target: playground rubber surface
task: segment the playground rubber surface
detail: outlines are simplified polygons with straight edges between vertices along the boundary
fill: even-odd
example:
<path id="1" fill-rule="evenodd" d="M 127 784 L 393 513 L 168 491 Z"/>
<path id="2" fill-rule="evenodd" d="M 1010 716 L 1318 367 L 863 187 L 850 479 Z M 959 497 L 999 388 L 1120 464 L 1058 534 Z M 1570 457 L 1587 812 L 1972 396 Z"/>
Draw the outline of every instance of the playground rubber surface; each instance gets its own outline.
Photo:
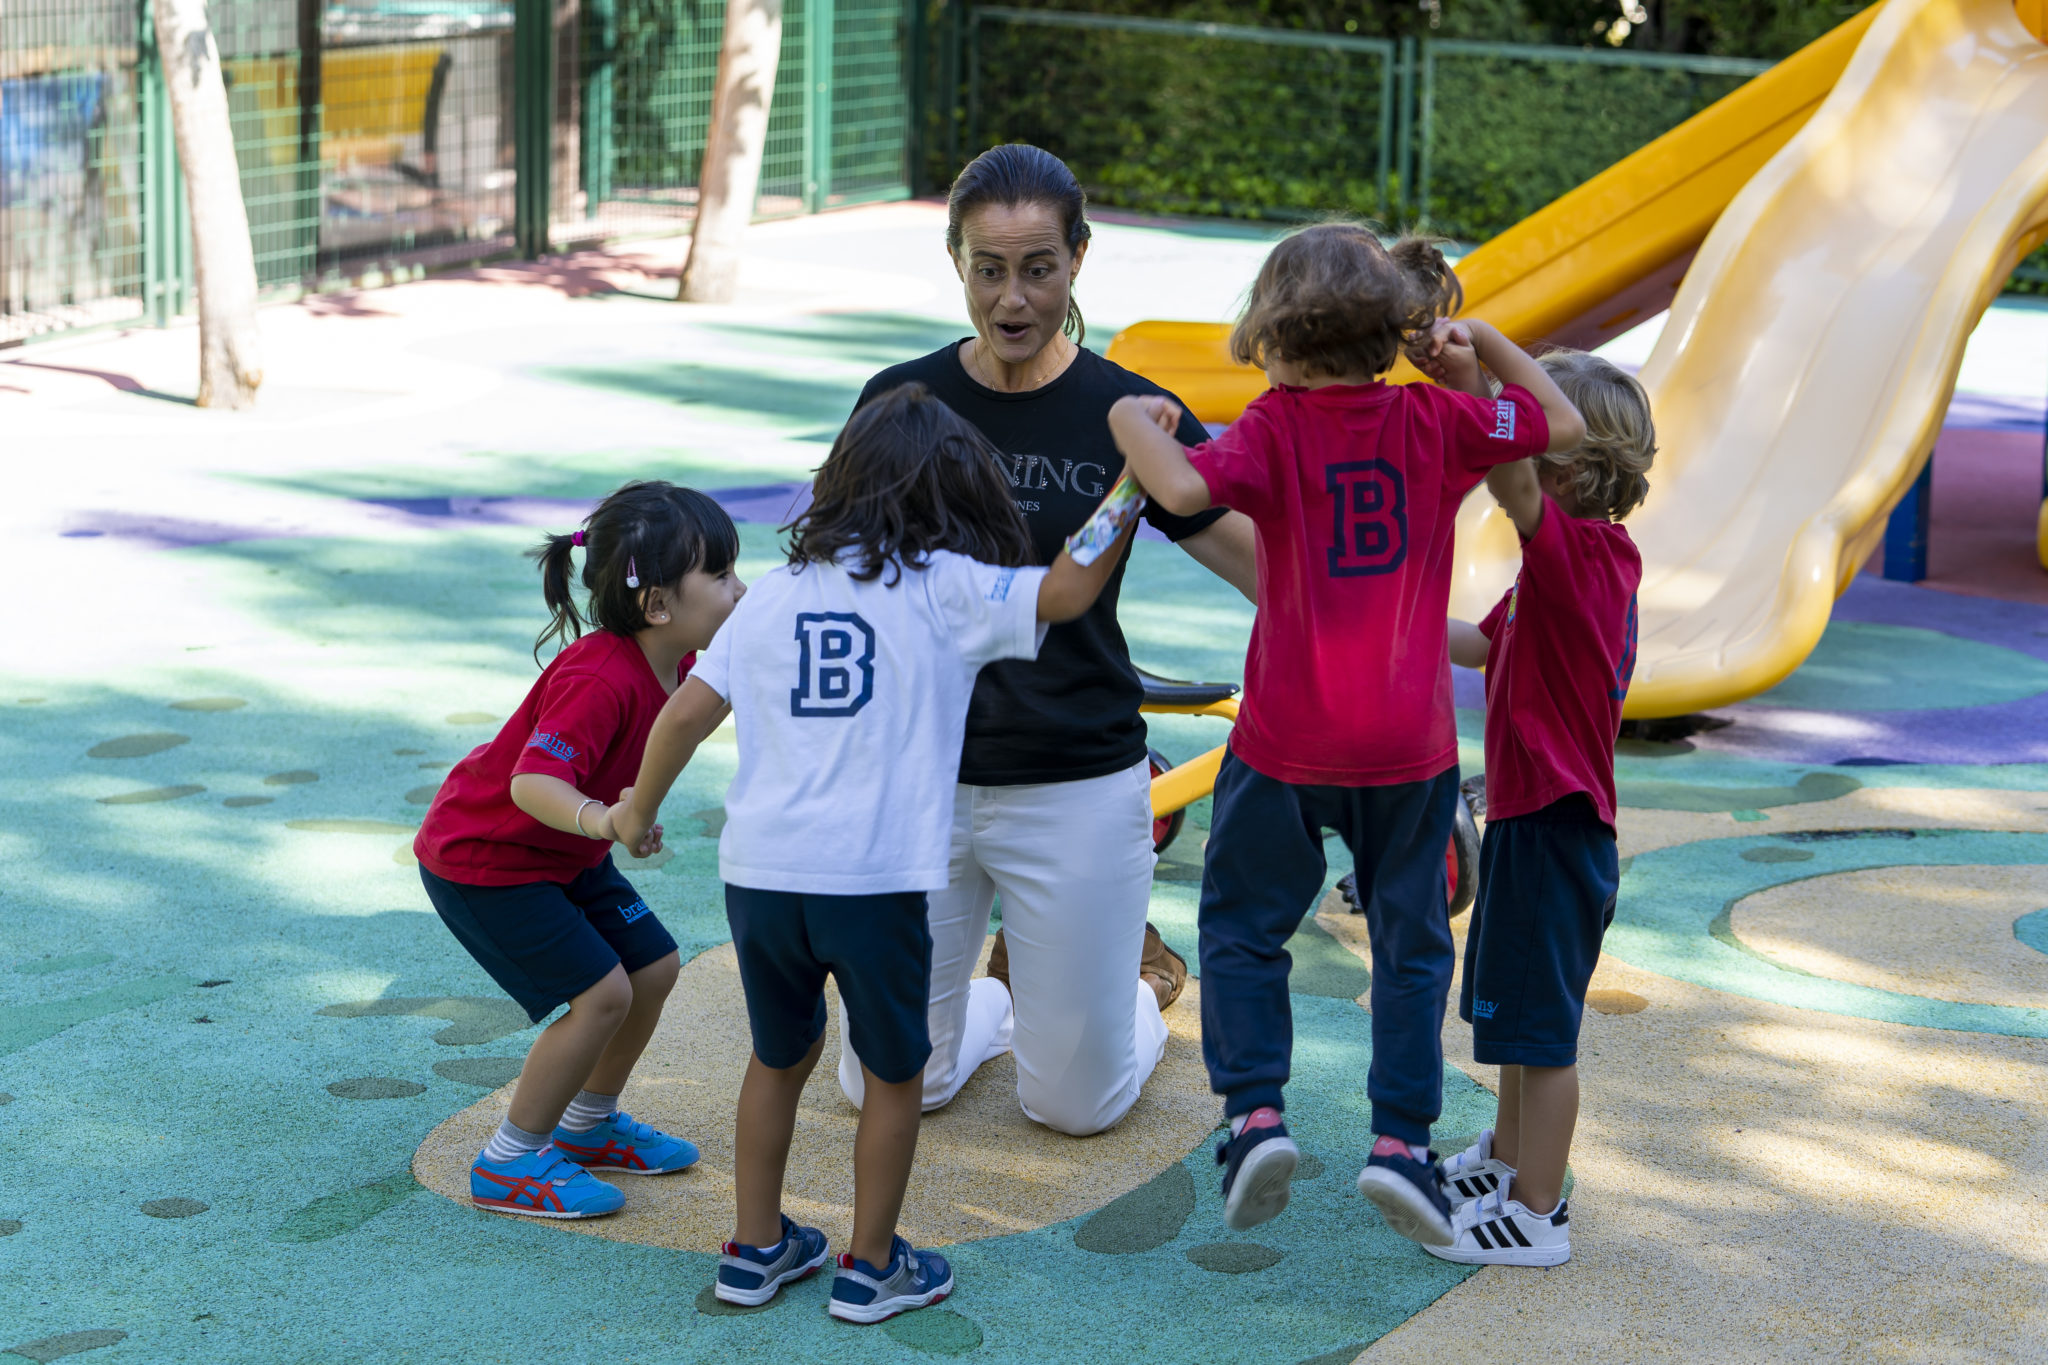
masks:
<path id="1" fill-rule="evenodd" d="M 1351 1184 L 1366 1155 L 1367 959 L 1362 924 L 1331 894 L 1291 946 L 1297 1043 L 1288 1119 L 1309 1158 L 1286 1214 L 1245 1234 L 1224 1228 L 1197 1037 L 1199 981 L 1173 1009 L 1167 1057 L 1132 1116 L 1096 1139 L 1058 1138 L 1017 1113 L 1008 1058 L 990 1064 L 924 1130 L 906 1227 L 948 1249 L 961 1287 L 943 1306 L 865 1330 L 828 1320 L 821 1276 L 759 1313 L 726 1312 L 705 1294 L 730 1212 L 731 1111 L 746 1040 L 715 868 L 730 732 L 709 744 L 667 805 L 668 853 L 627 871 L 684 947 L 684 977 L 625 1104 L 705 1149 L 698 1169 L 625 1185 L 623 1215 L 569 1227 L 491 1216 L 466 1206 L 463 1174 L 534 1032 L 432 916 L 406 848 L 446 767 L 487 736 L 531 682 L 540 600 L 522 549 L 628 476 L 664 476 L 709 488 L 741 519 L 745 574 L 776 563 L 775 529 L 869 372 L 963 334 L 931 206 L 907 204 L 760 229 L 742 305 L 688 311 L 652 297 L 674 285 L 672 244 L 267 309 L 271 380 L 254 415 L 190 409 L 191 330 L 84 338 L 0 358 L 0 425 L 27 467 L 0 521 L 27 572 L 6 603 L 0 701 L 0 1361 L 609 1360 L 1444 1362 L 1579 1356 L 1611 1360 L 2037 1360 L 2048 1329 L 2043 1221 L 2048 1125 L 2048 605 L 1985 594 L 2025 568 L 1978 548 L 1951 560 L 1955 591 L 1858 579 L 1812 661 L 1775 692 L 1720 712 L 1728 727 L 1624 746 L 1617 760 L 1625 882 L 1586 1018 L 1570 1263 L 1549 1272 L 1450 1267 L 1387 1232 Z M 1259 240 L 1103 225 L 1080 292 L 1096 338 L 1149 313 L 1222 316 L 1264 248 Z M 1168 545 L 1137 546 L 1121 614 L 1138 661 L 1180 677 L 1238 678 L 1250 609 Z M 845 1237 L 853 1114 L 824 1067 L 806 1094 L 791 1171 L 791 1212 Z M 1193 961 L 1205 804 L 1159 863 L 1151 919 Z M 1958 479 L 2014 479 L 1996 453 L 2019 398 L 1995 386 L 1957 400 Z M 1492 1077 L 1453 1018 L 1439 1146 L 1459 1145 L 1490 1121 Z M 1182 760 L 1221 740 L 1216 721 L 1160 717 L 1152 742 Z M 1459 677 L 1465 768 L 1479 768 L 1477 676 Z M 2039 340 L 2048 315 L 2000 310 L 1985 326 Z"/>

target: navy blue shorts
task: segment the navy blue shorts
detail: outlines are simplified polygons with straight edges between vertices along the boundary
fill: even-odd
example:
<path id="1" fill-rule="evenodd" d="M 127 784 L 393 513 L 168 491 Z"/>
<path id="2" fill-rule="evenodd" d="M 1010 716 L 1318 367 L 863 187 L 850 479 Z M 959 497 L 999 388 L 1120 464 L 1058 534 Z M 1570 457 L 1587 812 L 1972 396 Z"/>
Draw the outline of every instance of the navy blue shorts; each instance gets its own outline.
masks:
<path id="1" fill-rule="evenodd" d="M 726 901 L 756 1056 L 773 1069 L 797 1066 L 826 1031 L 824 984 L 828 973 L 835 979 L 847 1012 L 850 1043 L 868 1070 L 884 1083 L 897 1084 L 919 1076 L 931 1053 L 927 1013 L 932 943 L 927 922 L 927 898 L 923 892 L 852 895 L 809 894 L 760 890 L 727 884 Z"/>
<path id="2" fill-rule="evenodd" d="M 1574 1066 L 1586 989 L 1596 966 L 1604 933 L 1615 912 L 1619 873 L 1615 835 L 1582 792 L 1530 814 L 1487 822 L 1479 863 L 1479 889 L 1468 932 L 1458 1012 L 1474 1029 L 1474 1059 L 1486 1065 Z"/>
<path id="3" fill-rule="evenodd" d="M 422 865 L 419 870 L 428 895 L 450 932 L 535 1023 L 621 966 L 630 974 L 678 950 L 672 937 L 607 854 L 603 862 L 567 883 L 539 882 L 499 887 L 458 883 L 439 877 Z"/>

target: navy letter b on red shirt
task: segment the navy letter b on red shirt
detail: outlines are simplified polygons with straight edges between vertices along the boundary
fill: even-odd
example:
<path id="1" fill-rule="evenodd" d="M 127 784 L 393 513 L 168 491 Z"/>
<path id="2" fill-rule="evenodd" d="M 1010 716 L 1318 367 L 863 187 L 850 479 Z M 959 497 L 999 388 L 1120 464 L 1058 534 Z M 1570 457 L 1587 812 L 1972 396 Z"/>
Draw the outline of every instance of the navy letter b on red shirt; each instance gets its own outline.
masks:
<path id="1" fill-rule="evenodd" d="M 1385 460 L 1375 459 L 1334 463 L 1326 466 L 1326 487 L 1333 497 L 1334 525 L 1332 545 L 1327 553 L 1331 577 L 1379 575 L 1394 572 L 1405 560 L 1408 537 L 1405 485 L 1400 471 Z"/>

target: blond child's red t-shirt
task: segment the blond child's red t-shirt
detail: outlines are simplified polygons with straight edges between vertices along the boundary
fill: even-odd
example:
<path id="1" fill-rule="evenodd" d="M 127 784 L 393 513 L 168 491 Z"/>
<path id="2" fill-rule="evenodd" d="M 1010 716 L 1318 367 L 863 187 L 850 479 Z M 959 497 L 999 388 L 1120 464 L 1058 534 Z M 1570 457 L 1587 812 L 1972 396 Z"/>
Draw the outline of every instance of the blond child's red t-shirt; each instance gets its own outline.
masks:
<path id="1" fill-rule="evenodd" d="M 488 886 L 569 881 L 603 861 L 610 842 L 553 829 L 517 808 L 510 795 L 510 779 L 521 772 L 559 777 L 590 797 L 611 805 L 636 778 L 647 736 L 668 695 L 635 639 L 602 630 L 574 641 L 551 661 L 496 738 L 459 761 L 440 788 L 414 841 L 415 856 L 429 871 L 451 882 Z M 678 685 L 688 673 L 696 657 L 690 654 L 677 669 Z M 594 808 L 584 813 L 586 824 L 600 814 Z"/>
<path id="2" fill-rule="evenodd" d="M 1215 502 L 1246 514 L 1257 528 L 1258 606 L 1246 660 L 1245 695 L 1230 743 L 1240 760 L 1269 777 L 1298 784 L 1353 786 L 1388 785 L 1430 779 L 1456 763 L 1456 738 L 1446 635 L 1454 522 L 1459 503 L 1492 466 L 1546 450 L 1550 433 L 1543 412 L 1529 391 L 1510 384 L 1497 398 L 1481 398 L 1427 384 L 1271 388 L 1219 437 L 1188 452 Z"/>
<path id="3" fill-rule="evenodd" d="M 1589 795 L 1603 823 L 1615 820 L 1614 747 L 1637 652 L 1637 591 L 1641 578 L 1641 556 L 1621 524 L 1569 516 L 1548 496 L 1536 532 L 1523 543 L 1523 561 L 1515 584 L 1478 627 L 1489 639 L 1486 673 L 1485 759 L 1489 820 L 1529 814 L 1579 791 Z"/>

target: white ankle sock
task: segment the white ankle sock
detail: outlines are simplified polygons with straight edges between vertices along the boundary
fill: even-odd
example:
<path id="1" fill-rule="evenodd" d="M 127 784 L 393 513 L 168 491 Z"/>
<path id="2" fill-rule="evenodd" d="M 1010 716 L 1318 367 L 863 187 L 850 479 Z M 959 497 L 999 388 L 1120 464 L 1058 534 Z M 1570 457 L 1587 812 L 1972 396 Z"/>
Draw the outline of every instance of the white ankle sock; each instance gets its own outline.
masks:
<path id="1" fill-rule="evenodd" d="M 513 1124 L 508 1118 L 504 1120 L 483 1151 L 483 1159 L 494 1162 L 509 1161 L 538 1150 L 547 1145 L 550 1139 L 547 1134 L 529 1132 Z"/>
<path id="2" fill-rule="evenodd" d="M 587 1133 L 617 1110 L 619 1095 L 602 1095 L 585 1090 L 580 1091 L 564 1113 L 560 1126 L 571 1133 Z"/>

